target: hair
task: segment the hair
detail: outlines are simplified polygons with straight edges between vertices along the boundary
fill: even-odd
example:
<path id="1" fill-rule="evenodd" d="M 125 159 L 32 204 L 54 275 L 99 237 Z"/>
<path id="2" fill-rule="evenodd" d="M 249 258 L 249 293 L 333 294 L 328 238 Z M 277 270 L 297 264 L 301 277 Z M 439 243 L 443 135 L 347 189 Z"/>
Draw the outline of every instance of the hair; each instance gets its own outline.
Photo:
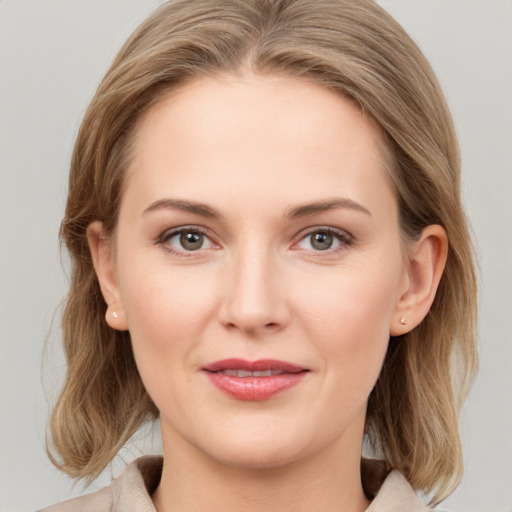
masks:
<path id="1" fill-rule="evenodd" d="M 438 224 L 444 227 L 450 244 L 446 266 L 432 308 L 422 323 L 406 335 L 391 339 L 382 371 L 368 401 L 366 435 L 376 454 L 405 475 L 414 489 L 432 494 L 435 502 L 449 495 L 460 482 L 463 469 L 457 417 L 476 370 L 476 285 L 473 249 L 460 197 L 460 162 L 458 146 L 451 116 L 434 73 L 421 51 L 396 21 L 372 0 L 176 0 L 161 5 L 127 40 L 107 72 L 85 114 L 72 156 L 66 212 L 60 234 L 72 258 L 71 283 L 62 321 L 67 367 L 66 380 L 50 420 L 49 454 L 54 464 L 72 477 L 93 480 L 144 422 L 158 417 L 158 411 L 145 390 L 135 364 L 128 333 L 109 329 L 104 319 L 106 308 L 96 277 L 85 233 L 90 222 L 100 220 L 107 234 L 115 231 L 125 171 L 130 160 L 131 137 L 140 116 L 171 91 L 199 78 L 251 72 L 305 79 L 350 98 L 380 130 L 390 156 L 389 176 L 398 201 L 401 233 L 407 241 L 416 239 L 427 225 Z"/>

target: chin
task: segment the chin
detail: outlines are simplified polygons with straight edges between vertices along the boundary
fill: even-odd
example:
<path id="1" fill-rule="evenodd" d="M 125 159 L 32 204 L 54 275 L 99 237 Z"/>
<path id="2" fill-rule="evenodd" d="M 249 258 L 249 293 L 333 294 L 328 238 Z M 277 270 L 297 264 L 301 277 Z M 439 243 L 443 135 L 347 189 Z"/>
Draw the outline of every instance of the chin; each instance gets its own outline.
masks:
<path id="1" fill-rule="evenodd" d="M 253 441 L 249 447 L 247 443 L 230 443 L 222 449 L 216 450 L 207 454 L 212 458 L 225 465 L 239 469 L 254 470 L 269 470 L 282 467 L 301 459 L 304 455 L 300 447 L 287 445 L 288 446 L 278 446 L 262 440 L 261 442 Z"/>
<path id="2" fill-rule="evenodd" d="M 327 438 L 324 431 L 322 436 L 318 436 L 318 432 L 310 432 L 299 422 L 295 422 L 293 426 L 287 424 L 278 418 L 269 425 L 265 422 L 242 425 L 238 424 L 236 430 L 210 429 L 196 445 L 204 454 L 224 465 L 242 469 L 267 470 L 282 467 L 305 458 L 322 449 L 323 445 L 328 445 L 332 440 Z"/>

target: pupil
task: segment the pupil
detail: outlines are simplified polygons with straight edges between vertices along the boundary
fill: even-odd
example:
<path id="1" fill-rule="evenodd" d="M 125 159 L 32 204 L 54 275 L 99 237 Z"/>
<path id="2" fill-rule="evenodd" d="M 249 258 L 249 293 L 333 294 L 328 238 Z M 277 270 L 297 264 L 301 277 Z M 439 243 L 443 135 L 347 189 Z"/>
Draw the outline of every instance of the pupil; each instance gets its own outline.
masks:
<path id="1" fill-rule="evenodd" d="M 201 248 L 203 241 L 203 235 L 199 233 L 193 233 L 190 232 L 186 233 L 182 233 L 180 237 L 180 242 L 183 247 L 188 250 L 196 250 Z"/>
<path id="2" fill-rule="evenodd" d="M 321 250 L 325 250 L 329 249 L 332 245 L 333 240 L 333 236 L 331 234 L 324 232 L 317 232 L 312 237 L 312 246 L 316 249 Z"/>

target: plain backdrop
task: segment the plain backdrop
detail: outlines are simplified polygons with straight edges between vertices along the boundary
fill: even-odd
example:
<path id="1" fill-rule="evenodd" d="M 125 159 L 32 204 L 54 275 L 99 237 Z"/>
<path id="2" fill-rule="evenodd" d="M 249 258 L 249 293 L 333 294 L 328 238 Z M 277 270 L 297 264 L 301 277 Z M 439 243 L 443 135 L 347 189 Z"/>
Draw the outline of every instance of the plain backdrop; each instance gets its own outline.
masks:
<path id="1" fill-rule="evenodd" d="M 84 492 L 55 470 L 46 457 L 44 443 L 49 404 L 55 398 L 64 370 L 60 344 L 58 306 L 66 291 L 65 256 L 60 256 L 57 235 L 64 205 L 68 165 L 76 133 L 85 108 L 114 54 L 139 21 L 161 2 L 156 0 L 0 0 L 0 427 L 0 512 L 27 512 Z M 481 371 L 461 417 L 466 473 L 462 485 L 441 507 L 454 512 L 512 512 L 512 106 L 512 2 L 508 0 L 381 0 L 381 4 L 390 11 L 414 38 L 430 60 L 439 77 L 453 112 L 462 150 L 464 199 L 475 234 L 481 267 L 480 304 Z M 127 461 L 143 452 L 160 450 L 158 434 L 148 429 L 88 491 L 106 485 Z"/>

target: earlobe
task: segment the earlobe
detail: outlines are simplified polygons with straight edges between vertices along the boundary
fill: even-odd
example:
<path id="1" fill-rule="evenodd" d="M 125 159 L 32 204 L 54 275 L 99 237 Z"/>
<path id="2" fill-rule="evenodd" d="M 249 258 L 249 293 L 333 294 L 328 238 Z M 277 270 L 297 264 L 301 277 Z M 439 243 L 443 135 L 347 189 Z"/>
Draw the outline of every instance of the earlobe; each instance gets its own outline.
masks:
<path id="1" fill-rule="evenodd" d="M 122 302 L 115 269 L 115 258 L 111 240 L 105 236 L 102 223 L 97 221 L 90 224 L 87 229 L 87 238 L 95 271 L 103 297 L 107 305 L 107 309 L 105 317 L 108 325 L 114 329 L 121 330 L 127 330 L 127 325 Z"/>
<path id="2" fill-rule="evenodd" d="M 405 334 L 421 323 L 428 313 L 433 302 L 445 267 L 448 251 L 448 242 L 446 233 L 443 227 L 439 225 L 430 225 L 424 229 L 419 239 L 413 244 L 408 253 L 409 257 L 406 271 L 408 279 L 408 289 L 399 297 L 391 323 L 390 333 L 393 337 Z"/>
<path id="3" fill-rule="evenodd" d="M 127 326 L 126 319 L 124 315 L 124 310 L 121 305 L 121 307 L 117 307 L 109 304 L 106 311 L 105 318 L 108 325 L 112 328 L 118 330 L 127 330 Z"/>

